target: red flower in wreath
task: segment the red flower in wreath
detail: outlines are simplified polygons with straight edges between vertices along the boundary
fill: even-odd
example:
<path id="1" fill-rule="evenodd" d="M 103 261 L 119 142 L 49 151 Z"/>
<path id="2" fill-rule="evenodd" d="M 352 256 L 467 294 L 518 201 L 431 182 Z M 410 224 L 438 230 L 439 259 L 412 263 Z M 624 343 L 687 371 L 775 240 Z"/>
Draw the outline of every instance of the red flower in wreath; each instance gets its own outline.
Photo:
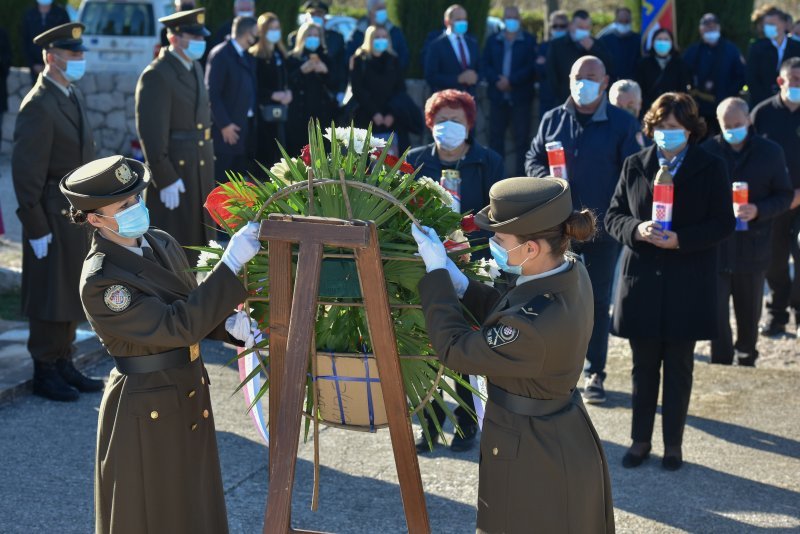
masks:
<path id="1" fill-rule="evenodd" d="M 252 206 L 255 201 L 255 194 L 247 191 L 242 194 L 238 194 L 231 190 L 232 186 L 227 184 L 218 186 L 209 193 L 204 204 L 205 208 L 214 221 L 221 227 L 223 226 L 222 221 L 229 225 L 235 221 L 236 217 L 228 211 L 227 207 L 233 199 L 239 201 L 248 206 Z M 247 188 L 254 188 L 253 184 L 246 183 Z"/>
<path id="2" fill-rule="evenodd" d="M 420 208 L 424 206 L 425 202 L 424 198 L 421 196 L 417 195 L 413 197 L 412 197 L 410 201 L 409 202 L 410 205 L 416 208 Z M 414 194 L 415 193 L 415 189 L 416 188 L 412 187 L 410 189 L 410 193 Z"/>
<path id="3" fill-rule="evenodd" d="M 394 167 L 401 159 L 390 154 L 386 154 L 384 161 L 384 164 L 390 167 Z M 410 164 L 404 161 L 400 165 L 399 169 L 402 173 L 411 174 L 415 171 L 414 167 Z M 382 151 L 376 151 L 372 154 L 377 158 L 381 157 Z"/>
<path id="4" fill-rule="evenodd" d="M 463 217 L 461 221 L 461 227 L 465 233 L 469 233 L 481 230 L 474 221 L 474 215 L 470 214 Z"/>
<path id="5" fill-rule="evenodd" d="M 300 154 L 300 158 L 307 167 L 311 166 L 311 162 L 310 145 L 306 144 L 302 149 Z"/>

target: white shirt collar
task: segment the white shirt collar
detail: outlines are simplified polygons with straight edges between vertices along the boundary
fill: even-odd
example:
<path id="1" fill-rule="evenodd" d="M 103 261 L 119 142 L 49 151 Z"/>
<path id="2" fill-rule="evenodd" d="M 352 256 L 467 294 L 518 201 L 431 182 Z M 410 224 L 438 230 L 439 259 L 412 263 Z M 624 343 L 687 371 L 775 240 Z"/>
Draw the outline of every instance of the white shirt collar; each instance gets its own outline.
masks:
<path id="1" fill-rule="evenodd" d="M 143 257 L 143 253 L 142 249 L 145 247 L 152 248 L 149 244 L 144 236 L 141 237 L 141 242 L 140 246 L 128 247 L 130 246 L 124 246 L 124 248 L 140 256 Z"/>
<path id="2" fill-rule="evenodd" d="M 522 275 L 518 277 L 515 284 L 517 287 L 524 283 L 554 275 L 565 271 L 569 269 L 571 265 L 571 263 L 565 259 L 562 264 L 555 268 L 542 273 L 531 275 Z"/>
<path id="3" fill-rule="evenodd" d="M 71 85 L 66 87 L 61 84 L 48 75 L 45 74 L 43 77 L 53 85 L 59 89 L 63 94 L 69 98 L 71 94 Z"/>
<path id="4" fill-rule="evenodd" d="M 193 65 L 193 61 L 188 61 L 181 56 L 181 55 L 177 53 L 172 45 L 170 45 L 169 49 L 168 49 L 170 53 L 174 55 L 184 66 L 187 70 L 192 70 Z"/>

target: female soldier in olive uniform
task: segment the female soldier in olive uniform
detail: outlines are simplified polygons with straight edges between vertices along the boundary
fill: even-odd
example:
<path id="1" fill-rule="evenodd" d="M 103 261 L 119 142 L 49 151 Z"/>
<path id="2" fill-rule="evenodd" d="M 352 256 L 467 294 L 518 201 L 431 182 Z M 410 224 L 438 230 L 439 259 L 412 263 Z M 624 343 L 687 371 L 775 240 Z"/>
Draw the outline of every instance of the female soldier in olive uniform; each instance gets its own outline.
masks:
<path id="1" fill-rule="evenodd" d="M 490 204 L 474 217 L 479 227 L 496 233 L 490 241 L 491 252 L 501 269 L 520 276 L 506 294 L 484 284 L 468 280 L 448 257 L 434 230 L 413 231 L 428 273 L 418 285 L 428 331 L 439 358 L 446 366 L 463 373 L 487 375 L 489 396 L 482 432 L 477 532 L 498 533 L 558 532 L 606 533 L 615 531 L 609 474 L 602 446 L 576 390 L 593 325 L 592 287 L 585 267 L 571 256 L 565 256 L 570 240 L 585 241 L 594 233 L 594 216 L 589 212 L 573 212 L 568 182 L 553 178 L 511 178 L 496 183 L 490 190 Z M 462 314 L 462 303 L 482 324 L 476 332 Z"/>
<path id="2" fill-rule="evenodd" d="M 149 228 L 149 215 L 139 195 L 150 182 L 150 169 L 136 161 L 113 155 L 84 165 L 63 178 L 59 186 L 70 202 L 73 221 L 95 226 L 91 249 L 85 261 L 80 282 L 81 301 L 89 322 L 115 361 L 99 412 L 95 493 L 96 533 L 224 533 L 228 530 L 210 397 L 208 376 L 199 353 L 199 341 L 206 337 L 229 339 L 223 326 L 228 326 L 238 339 L 246 339 L 252 324 L 246 314 L 234 315 L 223 325 L 235 306 L 243 301 L 247 293 L 236 273 L 258 252 L 257 224 L 248 225 L 233 236 L 219 264 L 198 287 L 182 248 L 167 232 Z"/>

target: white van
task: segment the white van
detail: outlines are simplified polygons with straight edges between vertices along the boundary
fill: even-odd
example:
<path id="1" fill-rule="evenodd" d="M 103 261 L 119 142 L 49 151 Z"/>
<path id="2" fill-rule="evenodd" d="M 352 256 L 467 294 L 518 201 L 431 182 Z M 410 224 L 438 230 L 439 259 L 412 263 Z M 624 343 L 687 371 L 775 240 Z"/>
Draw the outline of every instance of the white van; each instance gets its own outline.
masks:
<path id="1" fill-rule="evenodd" d="M 85 55 L 88 70 L 94 72 L 128 72 L 139 73 L 153 60 L 154 54 L 160 44 L 160 34 L 162 26 L 158 19 L 173 13 L 174 7 L 172 0 L 83 0 L 79 9 L 78 20 L 85 25 L 84 43 L 89 50 Z"/>

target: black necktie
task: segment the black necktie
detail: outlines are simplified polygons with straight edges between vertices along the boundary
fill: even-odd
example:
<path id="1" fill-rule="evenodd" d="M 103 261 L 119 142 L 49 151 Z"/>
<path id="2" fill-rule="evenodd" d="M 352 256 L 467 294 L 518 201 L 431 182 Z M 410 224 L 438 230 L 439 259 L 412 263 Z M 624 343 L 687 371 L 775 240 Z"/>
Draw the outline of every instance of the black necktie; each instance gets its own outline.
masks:
<path id="1" fill-rule="evenodd" d="M 142 247 L 142 253 L 144 258 L 157 264 L 158 264 L 158 262 L 153 252 L 151 247 Z"/>

